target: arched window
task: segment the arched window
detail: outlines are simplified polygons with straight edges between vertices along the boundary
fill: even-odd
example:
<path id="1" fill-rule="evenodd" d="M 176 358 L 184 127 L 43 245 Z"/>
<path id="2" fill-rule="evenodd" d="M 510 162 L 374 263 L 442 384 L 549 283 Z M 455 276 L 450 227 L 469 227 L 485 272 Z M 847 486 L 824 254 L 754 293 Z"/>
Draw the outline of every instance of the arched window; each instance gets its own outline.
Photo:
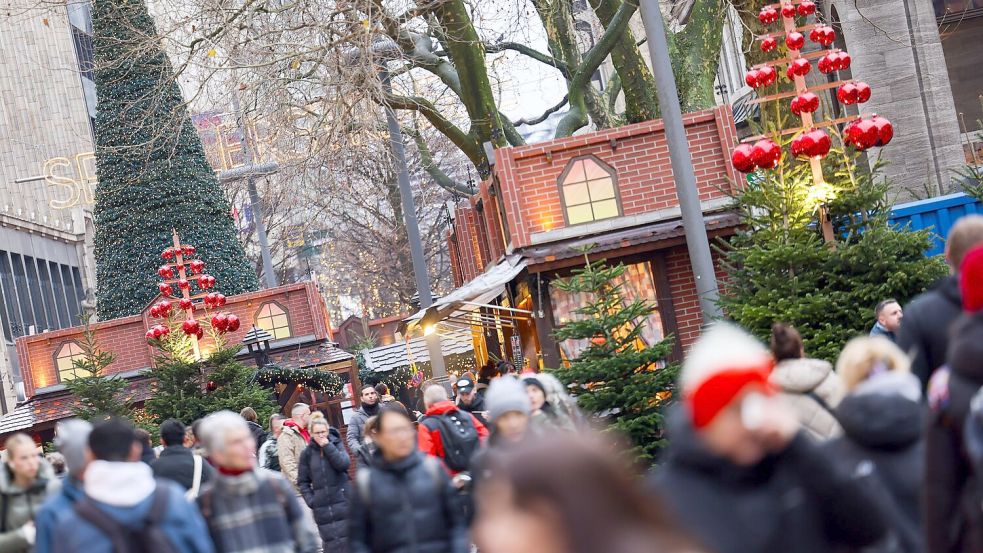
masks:
<path id="1" fill-rule="evenodd" d="M 567 224 L 572 225 L 621 216 L 618 194 L 616 174 L 612 169 L 594 156 L 587 156 L 572 159 L 560 177 L 559 182 L 564 208 L 564 213 Z"/>
<path id="2" fill-rule="evenodd" d="M 55 357 L 56 368 L 59 382 L 64 382 L 76 378 L 75 361 L 79 361 L 84 359 L 84 353 L 80 345 L 73 341 L 64 343 L 58 350 Z"/>
<path id="3" fill-rule="evenodd" d="M 291 334 L 288 315 L 284 309 L 278 304 L 274 302 L 270 302 L 262 305 L 256 315 L 256 325 L 260 328 L 270 333 L 274 339 L 289 338 Z"/>

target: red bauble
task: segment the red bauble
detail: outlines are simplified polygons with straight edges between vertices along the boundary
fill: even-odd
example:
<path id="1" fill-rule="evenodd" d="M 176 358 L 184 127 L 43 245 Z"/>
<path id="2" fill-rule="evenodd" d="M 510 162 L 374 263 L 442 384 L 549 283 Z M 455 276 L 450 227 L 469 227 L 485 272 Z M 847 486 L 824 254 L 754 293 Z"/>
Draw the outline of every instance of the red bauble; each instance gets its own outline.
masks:
<path id="1" fill-rule="evenodd" d="M 766 65 L 758 68 L 759 80 L 762 86 L 769 86 L 773 84 L 777 78 L 777 72 L 773 66 Z"/>
<path id="2" fill-rule="evenodd" d="M 772 169 L 777 166 L 781 158 L 781 150 L 780 146 L 770 139 L 762 139 L 755 143 L 752 149 L 752 158 L 756 166 L 763 169 Z"/>
<path id="3" fill-rule="evenodd" d="M 168 265 L 161 265 L 158 270 L 158 274 L 161 278 L 166 279 L 171 279 L 174 275 L 173 268 Z"/>
<path id="4" fill-rule="evenodd" d="M 830 64 L 829 54 L 820 58 L 817 63 L 817 68 L 821 73 L 826 74 L 830 73 L 832 70 Z"/>
<path id="5" fill-rule="evenodd" d="M 828 134 L 822 130 L 814 129 L 806 133 L 810 138 L 812 145 L 805 153 L 810 157 L 819 158 L 825 157 L 828 154 L 831 147 L 831 140 Z"/>
<path id="6" fill-rule="evenodd" d="M 811 71 L 811 63 L 806 58 L 795 58 L 790 64 L 787 70 L 787 75 L 790 80 L 793 80 L 795 76 L 805 76 Z"/>
<path id="7" fill-rule="evenodd" d="M 812 113 L 818 110 L 820 102 L 819 97 L 815 94 L 811 92 L 805 92 L 792 100 L 790 104 L 791 111 L 796 115 L 801 117 L 801 113 Z"/>
<path id="8" fill-rule="evenodd" d="M 166 297 L 170 297 L 173 292 L 171 285 L 167 283 L 159 283 L 159 291 L 162 296 Z"/>
<path id="9" fill-rule="evenodd" d="M 194 260 L 189 263 L 189 265 L 192 273 L 196 275 L 200 274 L 204 271 L 205 265 L 204 261 L 198 260 Z"/>
<path id="10" fill-rule="evenodd" d="M 870 99 L 871 95 L 871 87 L 867 83 L 863 82 L 856 82 L 855 85 L 857 89 L 857 103 L 865 103 Z"/>
<path id="11" fill-rule="evenodd" d="M 166 260 L 173 260 L 176 256 L 176 251 L 172 248 L 166 248 L 161 252 L 161 257 Z"/>
<path id="12" fill-rule="evenodd" d="M 874 115 L 871 120 L 877 131 L 877 139 L 874 146 L 881 147 L 886 145 L 893 139 L 893 125 L 886 119 L 882 117 Z"/>
<path id="13" fill-rule="evenodd" d="M 156 325 L 155 328 L 155 335 L 162 337 L 168 335 L 170 331 L 169 327 L 165 325 Z"/>
<path id="14" fill-rule="evenodd" d="M 206 384 L 206 391 L 210 392 L 214 392 L 217 388 L 218 387 L 216 382 L 212 380 L 208 380 Z"/>
<path id="15" fill-rule="evenodd" d="M 804 34 L 794 31 L 787 34 L 785 41 L 787 46 L 791 50 L 800 50 L 804 46 L 805 42 Z"/>
<path id="16" fill-rule="evenodd" d="M 204 329 L 200 327 L 199 327 L 198 331 L 194 334 L 198 340 L 201 340 L 204 336 Z"/>
<path id="17" fill-rule="evenodd" d="M 225 332 L 228 328 L 229 321 L 228 318 L 228 314 L 223 312 L 224 313 L 218 313 L 212 316 L 211 321 L 212 327 L 220 332 Z"/>
<path id="18" fill-rule="evenodd" d="M 835 32 L 830 26 L 819 26 L 812 29 L 809 36 L 811 41 L 825 47 L 833 43 L 835 39 Z"/>
<path id="19" fill-rule="evenodd" d="M 183 332 L 187 335 L 196 335 L 201 329 L 200 324 L 197 320 L 193 319 L 188 319 L 183 322 L 182 327 Z"/>
<path id="20" fill-rule="evenodd" d="M 180 308 L 185 311 L 194 309 L 193 303 L 191 299 L 186 298 L 182 298 L 179 302 Z"/>
<path id="21" fill-rule="evenodd" d="M 196 248 L 192 245 L 187 245 L 187 244 L 181 246 L 181 251 L 184 256 L 188 256 L 193 255 L 196 253 Z"/>
<path id="22" fill-rule="evenodd" d="M 227 314 L 228 323 L 227 328 L 229 332 L 234 332 L 239 329 L 241 323 L 239 318 L 233 314 Z"/>
<path id="23" fill-rule="evenodd" d="M 190 282 L 186 279 L 182 278 L 178 280 L 177 284 L 178 288 L 182 290 L 186 290 L 190 289 Z"/>
<path id="24" fill-rule="evenodd" d="M 776 38 L 768 36 L 761 40 L 760 49 L 764 52 L 771 52 L 776 50 L 778 43 Z"/>
<path id="25" fill-rule="evenodd" d="M 735 169 L 742 173 L 750 173 L 756 168 L 752 156 L 752 145 L 748 144 L 741 144 L 734 149 L 732 153 L 732 163 Z"/>
<path id="26" fill-rule="evenodd" d="M 215 303 L 215 294 L 210 292 L 205 295 L 203 299 L 203 302 L 206 308 L 210 308 L 214 307 Z"/>
<path id="27" fill-rule="evenodd" d="M 220 307 L 225 305 L 227 300 L 226 296 L 224 294 L 218 293 L 216 295 L 216 301 L 215 305 Z"/>
<path id="28" fill-rule="evenodd" d="M 590 340 L 593 345 L 598 346 L 603 346 L 607 341 L 605 336 L 601 335 L 597 335 L 593 337 Z"/>
<path id="29" fill-rule="evenodd" d="M 816 12 L 816 5 L 813 1 L 809 0 L 802 0 L 799 4 L 797 9 L 798 15 L 802 17 L 806 17 Z"/>
<path id="30" fill-rule="evenodd" d="M 789 3 L 783 3 L 781 9 L 781 15 L 784 17 L 794 17 L 796 14 L 796 8 L 793 4 Z"/>
<path id="31" fill-rule="evenodd" d="M 841 51 L 839 52 L 833 52 L 821 57 L 818 63 L 818 67 L 821 72 L 825 74 L 832 73 L 830 72 L 844 70 L 850 67 L 851 59 L 847 53 Z"/>
<path id="32" fill-rule="evenodd" d="M 157 339 L 157 338 L 154 334 L 153 330 L 148 330 L 145 335 L 146 340 L 149 341 L 153 339 Z"/>
<path id="33" fill-rule="evenodd" d="M 752 88 L 757 88 L 761 85 L 760 72 L 756 69 L 752 69 L 747 72 L 745 76 L 745 80 L 746 84 Z"/>
<path id="34" fill-rule="evenodd" d="M 172 307 L 172 303 L 169 301 L 163 300 L 165 301 L 158 302 L 155 306 L 160 317 L 168 317 L 171 313 Z"/>
<path id="35" fill-rule="evenodd" d="M 849 82 L 840 86 L 837 92 L 837 98 L 839 102 L 845 105 L 852 105 L 858 103 L 858 91 L 857 86 L 853 83 Z"/>
<path id="36" fill-rule="evenodd" d="M 758 18 L 760 22 L 764 25 L 768 25 L 773 23 L 778 20 L 780 15 L 778 11 L 771 7 L 763 7 L 759 12 Z"/>
<path id="37" fill-rule="evenodd" d="M 838 52 L 837 55 L 835 68 L 839 71 L 845 70 L 849 68 L 852 60 L 850 56 L 845 52 Z"/>
<path id="38" fill-rule="evenodd" d="M 159 306 L 156 304 L 149 309 L 149 314 L 151 317 L 158 318 L 161 316 L 159 310 Z"/>
<path id="39" fill-rule="evenodd" d="M 213 276 L 205 274 L 201 274 L 198 279 L 198 287 L 204 290 L 210 289 L 214 287 L 216 280 Z"/>
<path id="40" fill-rule="evenodd" d="M 870 120 L 859 120 L 847 126 L 844 130 L 845 141 L 858 150 L 862 151 L 874 146 L 879 139 L 879 131 L 877 125 Z"/>

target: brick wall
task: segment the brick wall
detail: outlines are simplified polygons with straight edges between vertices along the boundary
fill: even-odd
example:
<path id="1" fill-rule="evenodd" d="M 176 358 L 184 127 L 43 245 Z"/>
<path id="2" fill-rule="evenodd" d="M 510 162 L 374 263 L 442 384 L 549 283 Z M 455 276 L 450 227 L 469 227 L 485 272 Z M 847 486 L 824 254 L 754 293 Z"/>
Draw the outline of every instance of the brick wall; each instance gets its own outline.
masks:
<path id="1" fill-rule="evenodd" d="M 242 321 L 240 329 L 227 335 L 228 344 L 239 342 L 251 327 L 261 306 L 274 300 L 288 313 L 292 337 L 312 335 L 317 339 L 329 338 L 328 313 L 315 285 L 309 281 L 261 291 L 231 296 L 222 310 L 236 314 Z M 154 350 L 146 343 L 145 334 L 149 327 L 160 322 L 145 313 L 138 315 L 101 322 L 92 325 L 99 347 L 117 355 L 114 363 L 107 368 L 108 375 L 152 367 Z M 66 342 L 82 340 L 82 327 L 74 327 L 57 331 L 19 338 L 15 344 L 24 380 L 26 398 L 32 398 L 38 389 L 59 384 L 55 362 L 56 354 Z"/>
<path id="2" fill-rule="evenodd" d="M 454 230 L 449 236 L 450 246 L 452 253 L 452 262 L 456 268 L 454 272 L 455 284 L 458 286 L 476 277 L 484 271 L 489 262 L 487 249 L 482 234 L 486 231 L 480 225 L 477 213 L 472 205 L 463 203 L 455 209 Z"/>
<path id="3" fill-rule="evenodd" d="M 637 215 L 678 206 L 662 120 L 652 121 L 526 146 L 496 150 L 495 178 L 500 186 L 513 247 L 519 248 L 531 245 L 531 235 L 565 227 L 558 181 L 570 159 L 591 154 L 608 165 L 617 173 L 618 187 L 624 216 Z M 684 115 L 684 123 L 692 155 L 701 201 L 725 197 L 734 185 L 734 173 L 729 161 L 729 148 L 738 141 L 729 106 Z M 489 181 L 482 185 L 483 198 L 490 199 L 488 193 Z"/>
<path id="4" fill-rule="evenodd" d="M 696 286 L 691 267 L 687 247 L 684 245 L 671 248 L 666 254 L 667 277 L 669 282 L 677 326 L 677 338 L 680 342 L 685 352 L 699 336 L 701 327 L 703 323 Z M 713 251 L 714 266 L 718 284 L 722 285 L 726 280 L 727 276 L 719 261 L 719 255 Z"/>

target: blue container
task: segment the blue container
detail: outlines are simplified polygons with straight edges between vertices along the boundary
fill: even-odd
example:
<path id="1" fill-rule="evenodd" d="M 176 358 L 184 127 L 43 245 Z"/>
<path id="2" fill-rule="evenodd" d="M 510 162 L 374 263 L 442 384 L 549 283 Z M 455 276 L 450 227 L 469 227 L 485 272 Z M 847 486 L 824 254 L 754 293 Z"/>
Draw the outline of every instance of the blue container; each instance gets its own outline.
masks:
<path id="1" fill-rule="evenodd" d="M 910 225 L 911 230 L 929 229 L 932 233 L 932 247 L 926 251 L 926 256 L 941 255 L 944 251 L 945 240 L 950 229 L 960 217 L 973 213 L 983 213 L 983 205 L 973 197 L 963 193 L 957 193 L 944 196 L 897 205 L 893 208 L 889 218 L 891 223 L 900 226 Z"/>

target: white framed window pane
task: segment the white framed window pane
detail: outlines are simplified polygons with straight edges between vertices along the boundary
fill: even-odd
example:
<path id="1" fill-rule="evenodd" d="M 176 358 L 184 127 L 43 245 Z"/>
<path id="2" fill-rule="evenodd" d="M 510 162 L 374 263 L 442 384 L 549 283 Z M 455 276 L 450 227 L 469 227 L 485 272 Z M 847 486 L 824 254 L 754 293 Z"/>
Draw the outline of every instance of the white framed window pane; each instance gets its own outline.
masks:
<path id="1" fill-rule="evenodd" d="M 595 161 L 591 159 L 584 160 L 585 172 L 585 180 L 591 180 L 609 177 L 609 173 Z"/>
<path id="2" fill-rule="evenodd" d="M 588 194 L 588 189 L 586 183 L 571 184 L 573 185 L 564 186 L 564 198 L 567 206 L 572 206 L 590 203 L 590 198 Z"/>
<path id="3" fill-rule="evenodd" d="M 618 209 L 616 200 L 611 199 L 609 200 L 605 200 L 593 203 L 593 215 L 595 220 L 605 219 L 618 216 Z"/>
<path id="4" fill-rule="evenodd" d="M 567 211 L 569 224 L 575 224 L 592 221 L 594 217 L 589 203 L 584 205 L 568 207 Z"/>
<path id="5" fill-rule="evenodd" d="M 591 200 L 596 202 L 600 200 L 610 199 L 615 197 L 613 182 L 610 178 L 605 178 L 605 179 L 590 181 L 588 185 Z"/>

